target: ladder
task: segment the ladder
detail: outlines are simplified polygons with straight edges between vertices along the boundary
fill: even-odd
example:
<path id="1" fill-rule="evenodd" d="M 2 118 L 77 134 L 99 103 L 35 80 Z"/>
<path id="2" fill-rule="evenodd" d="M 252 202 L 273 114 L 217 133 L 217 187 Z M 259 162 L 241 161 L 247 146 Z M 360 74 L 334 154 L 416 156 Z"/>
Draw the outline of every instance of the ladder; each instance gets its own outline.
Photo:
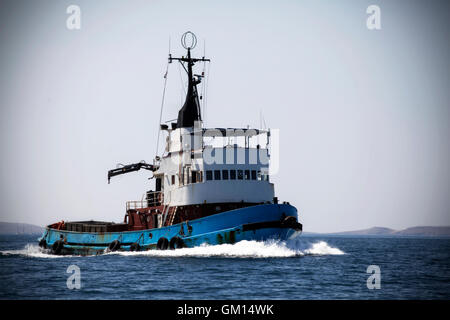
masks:
<path id="1" fill-rule="evenodd" d="M 169 226 L 172 225 L 175 218 L 178 207 L 176 206 L 174 210 L 173 211 L 173 212 L 170 217 L 169 224 Z"/>

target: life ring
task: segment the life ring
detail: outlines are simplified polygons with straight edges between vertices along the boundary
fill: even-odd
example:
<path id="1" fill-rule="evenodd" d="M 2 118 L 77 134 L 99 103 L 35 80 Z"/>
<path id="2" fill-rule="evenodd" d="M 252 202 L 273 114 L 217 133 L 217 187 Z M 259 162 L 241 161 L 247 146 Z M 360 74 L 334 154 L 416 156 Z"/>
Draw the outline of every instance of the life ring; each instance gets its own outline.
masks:
<path id="1" fill-rule="evenodd" d="M 140 245 L 137 243 L 132 243 L 130 246 L 130 251 L 140 251 Z"/>
<path id="2" fill-rule="evenodd" d="M 184 241 L 179 237 L 177 235 L 170 240 L 169 246 L 171 250 L 177 249 L 185 247 Z"/>
<path id="3" fill-rule="evenodd" d="M 47 243 L 45 239 L 41 239 L 39 242 L 39 247 L 46 249 L 47 247 Z"/>
<path id="4" fill-rule="evenodd" d="M 54 242 L 52 246 L 52 253 L 57 255 L 60 254 L 64 246 L 64 244 L 62 240 L 58 240 Z"/>
<path id="5" fill-rule="evenodd" d="M 166 250 L 168 247 L 169 246 L 169 242 L 167 238 L 163 237 L 161 237 L 158 241 L 156 247 L 159 250 Z"/>
<path id="6" fill-rule="evenodd" d="M 108 250 L 115 252 L 113 251 L 118 251 L 116 250 L 120 249 L 121 244 L 118 240 L 114 240 L 114 241 L 110 243 L 108 248 L 110 249 Z"/>

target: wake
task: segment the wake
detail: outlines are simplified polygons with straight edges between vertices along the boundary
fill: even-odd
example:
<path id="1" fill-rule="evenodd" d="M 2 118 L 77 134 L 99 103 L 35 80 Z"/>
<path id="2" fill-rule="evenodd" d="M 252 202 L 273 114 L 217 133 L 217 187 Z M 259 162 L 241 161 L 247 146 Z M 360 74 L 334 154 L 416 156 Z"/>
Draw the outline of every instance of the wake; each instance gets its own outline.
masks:
<path id="1" fill-rule="evenodd" d="M 335 247 L 330 246 L 326 241 L 319 241 L 312 243 L 304 239 L 297 239 L 285 241 L 248 241 L 244 240 L 234 244 L 208 245 L 205 244 L 201 246 L 192 248 L 185 248 L 174 250 L 154 250 L 134 252 L 113 252 L 105 253 L 105 255 L 132 256 L 165 257 L 213 257 L 236 258 L 284 258 L 308 256 L 342 255 L 346 253 Z M 18 255 L 36 258 L 60 258 L 81 257 L 79 256 L 62 256 L 52 255 L 35 244 L 27 244 L 24 249 L 14 250 L 0 251 L 0 254 L 5 256 L 10 255 Z"/>
<path id="2" fill-rule="evenodd" d="M 297 257 L 311 255 L 317 255 L 321 256 L 328 255 L 343 255 L 345 253 L 339 249 L 331 246 L 324 241 L 320 241 L 313 243 L 306 243 L 303 241 L 248 241 L 244 240 L 234 244 L 208 245 L 205 244 L 198 247 L 190 248 L 185 248 L 174 250 L 166 250 L 164 251 L 154 250 L 139 252 L 113 252 L 108 254 L 131 256 L 173 257 L 214 257 L 237 258 L 282 258 Z"/>
<path id="3" fill-rule="evenodd" d="M 36 244 L 26 244 L 24 248 L 22 249 L 14 250 L 10 250 L 0 251 L 0 254 L 4 256 L 14 255 L 18 255 L 23 256 L 35 258 L 55 258 L 72 257 L 76 257 L 74 256 L 61 256 L 49 254 L 47 250 L 41 248 Z"/>

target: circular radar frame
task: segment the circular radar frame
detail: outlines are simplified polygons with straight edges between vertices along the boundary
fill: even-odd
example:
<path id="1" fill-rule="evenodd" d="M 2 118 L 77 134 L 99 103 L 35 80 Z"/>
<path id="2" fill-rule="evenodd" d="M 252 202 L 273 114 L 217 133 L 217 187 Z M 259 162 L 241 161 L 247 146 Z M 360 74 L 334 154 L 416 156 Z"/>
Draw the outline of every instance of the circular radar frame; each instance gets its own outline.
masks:
<path id="1" fill-rule="evenodd" d="M 195 35 L 195 34 L 190 31 L 188 31 L 182 35 L 181 39 L 181 43 L 183 47 L 187 50 L 190 49 L 194 49 L 197 43 L 197 39 Z"/>

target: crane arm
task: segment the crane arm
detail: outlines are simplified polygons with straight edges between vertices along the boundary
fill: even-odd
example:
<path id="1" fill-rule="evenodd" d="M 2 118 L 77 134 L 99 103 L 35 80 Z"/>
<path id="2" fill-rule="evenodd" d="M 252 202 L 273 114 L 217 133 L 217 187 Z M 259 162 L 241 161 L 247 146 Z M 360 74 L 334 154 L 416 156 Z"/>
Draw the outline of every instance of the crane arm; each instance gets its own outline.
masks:
<path id="1" fill-rule="evenodd" d="M 150 171 L 154 171 L 157 169 L 155 165 L 144 163 L 146 162 L 141 162 L 133 164 L 125 165 L 121 167 L 114 169 L 108 171 L 108 185 L 110 182 L 111 177 L 131 172 L 137 171 L 141 169 L 149 170 Z"/>

